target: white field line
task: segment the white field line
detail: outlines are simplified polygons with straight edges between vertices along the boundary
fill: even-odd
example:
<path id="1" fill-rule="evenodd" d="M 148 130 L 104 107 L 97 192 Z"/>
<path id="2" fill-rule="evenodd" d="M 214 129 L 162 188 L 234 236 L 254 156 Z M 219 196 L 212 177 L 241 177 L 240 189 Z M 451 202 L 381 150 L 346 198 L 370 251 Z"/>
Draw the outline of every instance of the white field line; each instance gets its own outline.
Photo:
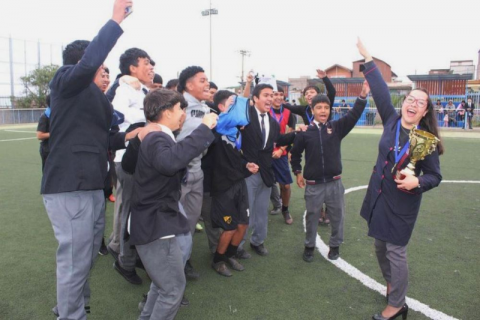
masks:
<path id="1" fill-rule="evenodd" d="M 358 280 L 364 285 L 372 290 L 376 291 L 382 295 L 386 295 L 386 286 L 379 283 L 377 281 L 366 275 L 343 259 L 331 260 L 328 259 L 329 246 L 324 243 L 317 233 L 316 244 L 316 248 L 325 259 L 352 277 Z M 410 309 L 417 311 L 434 320 L 459 320 L 440 311 L 434 309 L 412 298 L 407 297 L 406 301 Z M 445 180 L 441 183 L 480 183 L 480 181 L 458 180 Z M 345 194 L 367 188 L 369 186 L 365 185 L 346 189 Z M 306 210 L 303 219 L 304 229 L 305 233 L 306 224 L 305 220 Z"/>
<path id="2" fill-rule="evenodd" d="M 8 132 L 24 133 L 36 133 L 36 131 L 25 131 L 17 130 L 13 130 L 5 129 L 7 130 L 2 130 Z"/>
<path id="3" fill-rule="evenodd" d="M 33 137 L 29 138 L 20 138 L 14 139 L 0 140 L 0 142 L 8 142 L 13 141 L 26 140 L 37 139 L 36 137 Z"/>

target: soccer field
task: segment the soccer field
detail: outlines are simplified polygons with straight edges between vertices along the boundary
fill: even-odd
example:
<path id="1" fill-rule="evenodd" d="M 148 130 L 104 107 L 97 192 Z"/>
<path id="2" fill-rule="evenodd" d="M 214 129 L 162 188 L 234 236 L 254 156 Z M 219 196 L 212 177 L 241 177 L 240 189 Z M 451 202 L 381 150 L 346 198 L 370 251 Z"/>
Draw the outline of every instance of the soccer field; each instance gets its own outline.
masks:
<path id="1" fill-rule="evenodd" d="M 252 253 L 252 259 L 244 260 L 245 272 L 235 272 L 231 278 L 220 277 L 210 266 L 212 257 L 208 251 L 205 233 L 195 233 L 192 263 L 202 276 L 197 281 L 187 281 L 186 295 L 191 305 L 180 309 L 176 319 L 371 319 L 372 314 L 381 311 L 385 305 L 385 298 L 326 259 L 316 250 L 313 263 L 307 263 L 302 260 L 304 234 L 303 217 L 304 209 L 303 191 L 294 184 L 290 209 L 294 222 L 291 226 L 285 225 L 282 216 L 269 216 L 269 233 L 265 245 L 269 252 L 269 256 L 261 257 Z M 443 319 L 480 319 L 480 138 L 478 132 L 450 133 L 444 140 L 446 152 L 440 159 L 444 182 L 437 188 L 424 195 L 419 217 L 408 248 L 410 275 L 408 297 L 423 303 L 417 309 L 424 310 L 426 306 L 450 316 Z M 40 195 L 41 163 L 33 125 L 0 127 L 0 254 L 0 320 L 55 319 L 50 309 L 56 304 L 55 287 L 55 253 L 57 244 Z M 91 276 L 92 299 L 90 320 L 137 319 L 139 313 L 137 305 L 147 291 L 150 283 L 145 273 L 140 270 L 139 274 L 144 281 L 143 285 L 135 286 L 128 283 L 112 269 L 113 257 L 99 256 Z M 367 237 L 367 224 L 358 214 L 366 191 L 363 189 L 346 194 L 345 242 L 340 249 L 342 262 L 383 285 L 383 281 L 373 248 L 373 239 Z M 366 185 L 376 158 L 380 129 L 355 129 L 342 143 L 343 169 L 342 179 L 346 189 Z M 108 203 L 105 233 L 107 237 L 111 233 L 113 204 Z M 411 309 L 408 319 L 439 319 Z M 328 243 L 329 227 L 321 225 L 318 229 L 322 241 Z M 478 182 L 467 184 L 465 180 Z"/>

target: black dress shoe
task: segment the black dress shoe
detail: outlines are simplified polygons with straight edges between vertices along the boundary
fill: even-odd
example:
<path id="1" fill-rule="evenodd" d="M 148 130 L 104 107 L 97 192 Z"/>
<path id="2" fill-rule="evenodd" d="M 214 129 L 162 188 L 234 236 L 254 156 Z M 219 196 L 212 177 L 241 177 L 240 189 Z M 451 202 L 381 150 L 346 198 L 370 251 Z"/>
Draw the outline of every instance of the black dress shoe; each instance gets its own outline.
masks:
<path id="1" fill-rule="evenodd" d="M 256 246 L 252 244 L 250 244 L 251 248 L 259 255 L 261 256 L 265 256 L 268 255 L 268 251 L 267 250 L 264 246 L 263 244 Z"/>
<path id="2" fill-rule="evenodd" d="M 236 255 L 234 256 L 238 259 L 250 259 L 251 257 L 251 256 L 248 252 L 243 249 L 238 249 Z"/>
<path id="3" fill-rule="evenodd" d="M 328 258 L 331 260 L 337 260 L 339 257 L 339 247 L 330 247 L 330 250 L 328 254 Z"/>
<path id="4" fill-rule="evenodd" d="M 188 299 L 184 296 L 183 295 L 182 300 L 180 306 L 181 307 L 185 307 L 190 305 L 188 304 L 190 304 Z"/>
<path id="5" fill-rule="evenodd" d="M 311 262 L 313 261 L 314 253 L 314 247 L 310 248 L 306 246 L 303 255 L 303 260 L 307 262 Z"/>
<path id="6" fill-rule="evenodd" d="M 407 304 L 403 304 L 405 305 L 395 314 L 391 317 L 387 318 L 383 317 L 381 313 L 377 314 L 374 314 L 372 317 L 373 320 L 391 320 L 395 319 L 401 315 L 402 316 L 402 320 L 406 320 L 408 315 L 408 312 L 409 308 Z"/>
<path id="7" fill-rule="evenodd" d="M 198 272 L 196 272 L 190 262 L 190 260 L 187 260 L 184 270 L 185 274 L 187 278 L 195 280 L 199 278 L 200 276 Z"/>
<path id="8" fill-rule="evenodd" d="M 105 239 L 103 238 L 102 237 L 102 242 L 101 246 L 99 250 L 99 254 L 104 256 L 105 255 L 109 254 L 108 253 L 107 247 L 105 243 Z"/>
<path id="9" fill-rule="evenodd" d="M 131 271 L 129 271 L 121 267 L 117 260 L 116 260 L 113 266 L 116 271 L 121 275 L 123 276 L 125 280 L 126 280 L 132 284 L 136 285 L 140 285 L 142 284 L 142 280 L 137 274 L 135 270 Z"/>

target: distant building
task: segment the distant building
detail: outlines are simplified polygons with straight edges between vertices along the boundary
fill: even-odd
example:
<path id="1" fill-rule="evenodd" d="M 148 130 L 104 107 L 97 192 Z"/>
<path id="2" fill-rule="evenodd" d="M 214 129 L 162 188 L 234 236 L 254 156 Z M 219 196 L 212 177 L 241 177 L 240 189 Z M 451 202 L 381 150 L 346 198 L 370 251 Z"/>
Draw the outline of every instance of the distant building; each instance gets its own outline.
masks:
<path id="1" fill-rule="evenodd" d="M 450 70 L 451 70 L 453 74 L 461 74 L 459 75 L 467 74 L 471 75 L 471 79 L 468 80 L 472 80 L 474 79 L 475 67 L 473 63 L 473 60 L 457 60 L 455 61 L 451 61 L 450 64 Z"/>

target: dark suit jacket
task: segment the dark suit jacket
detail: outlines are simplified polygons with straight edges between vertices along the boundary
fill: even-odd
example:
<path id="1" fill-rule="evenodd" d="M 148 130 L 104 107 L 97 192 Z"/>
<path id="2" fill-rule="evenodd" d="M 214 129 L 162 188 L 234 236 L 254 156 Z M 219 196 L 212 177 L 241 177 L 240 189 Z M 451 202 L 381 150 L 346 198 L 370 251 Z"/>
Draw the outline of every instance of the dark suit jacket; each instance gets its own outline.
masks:
<path id="1" fill-rule="evenodd" d="M 50 83 L 51 97 L 51 103 L 50 152 L 42 180 L 41 193 L 47 194 L 85 190 L 100 190 L 104 188 L 104 183 L 107 173 L 107 150 L 109 146 L 109 132 L 112 120 L 113 109 L 106 97 L 93 82 L 95 74 L 120 36 L 123 32 L 119 25 L 110 19 L 100 31 L 87 48 L 83 57 L 76 65 L 65 65 L 59 69 Z M 117 135 L 116 143 L 123 143 L 121 135 Z M 122 146 L 111 145 L 114 149 Z"/>
<path id="2" fill-rule="evenodd" d="M 181 196 L 181 181 L 187 166 L 191 160 L 207 149 L 214 139 L 214 135 L 206 125 L 202 124 L 182 141 L 175 143 L 169 135 L 163 132 L 150 132 L 141 143 L 134 178 L 134 193 L 132 201 L 132 207 L 130 243 L 134 245 L 146 244 L 165 236 L 189 233 L 189 227 L 186 217 L 180 213 L 178 204 Z"/>
<path id="3" fill-rule="evenodd" d="M 254 107 L 249 107 L 249 115 L 250 123 L 241 131 L 242 135 L 242 150 L 244 155 L 248 162 L 256 163 L 259 167 L 259 173 L 261 176 L 263 181 L 267 187 L 271 187 L 275 182 L 274 174 L 272 164 L 272 155 L 274 144 L 277 146 L 284 146 L 293 143 L 295 136 L 295 132 L 283 135 L 280 134 L 280 129 L 279 124 L 275 120 L 271 118 L 269 113 L 267 113 L 270 126 L 269 133 L 265 148 L 263 148 L 263 144 L 261 132 L 261 128 L 257 112 Z"/>

